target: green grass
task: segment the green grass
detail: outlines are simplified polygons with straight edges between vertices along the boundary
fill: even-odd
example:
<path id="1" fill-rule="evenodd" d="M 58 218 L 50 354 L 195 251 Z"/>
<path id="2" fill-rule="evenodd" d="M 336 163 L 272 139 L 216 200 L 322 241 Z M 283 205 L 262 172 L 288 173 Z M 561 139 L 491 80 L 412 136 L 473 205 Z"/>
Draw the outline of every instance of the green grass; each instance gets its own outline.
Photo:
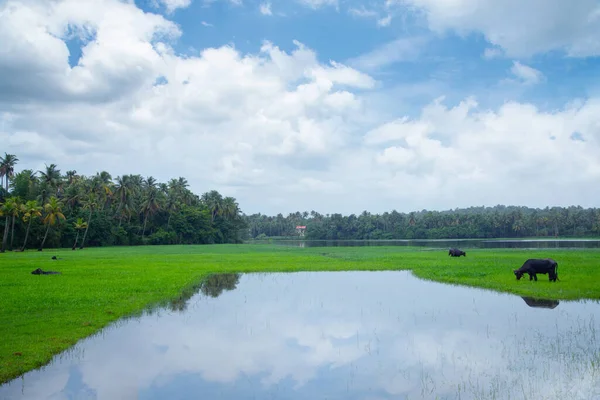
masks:
<path id="1" fill-rule="evenodd" d="M 231 272 L 267 272 L 412 269 L 415 275 L 424 279 L 484 288 L 527 296 L 564 300 L 585 299 L 600 299 L 600 250 L 489 250 L 467 249 L 467 257 L 453 258 L 447 256 L 447 250 L 390 246 L 356 247 L 293 248 L 271 245 L 215 245 L 211 246 L 168 246 L 89 248 L 82 251 L 52 250 L 0 254 L 0 377 L 0 382 L 5 382 L 49 362 L 52 356 L 70 347 L 80 339 L 99 331 L 103 327 L 121 317 L 138 313 L 151 306 L 178 298 L 210 273 Z M 527 276 L 517 283 L 512 272 L 530 257 L 554 257 L 559 263 L 559 283 L 549 283 L 547 275 L 539 275 L 539 282 L 530 282 Z M 62 271 L 62 275 L 35 276 L 29 273 L 37 268 Z M 50 260 L 52 255 L 60 257 L 57 261 Z"/>

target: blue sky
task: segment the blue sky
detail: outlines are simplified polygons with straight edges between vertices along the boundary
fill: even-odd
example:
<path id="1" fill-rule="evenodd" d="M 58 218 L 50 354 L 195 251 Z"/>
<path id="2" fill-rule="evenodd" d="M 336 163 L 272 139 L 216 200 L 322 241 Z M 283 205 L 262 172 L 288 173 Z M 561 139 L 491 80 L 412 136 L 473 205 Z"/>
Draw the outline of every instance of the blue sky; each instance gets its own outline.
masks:
<path id="1" fill-rule="evenodd" d="M 237 198 L 244 212 L 283 213 L 308 210 L 348 213 L 419 210 L 502 204 L 542 207 L 557 205 L 597 205 L 600 174 L 600 8 L 599 0 L 532 0 L 527 2 L 482 0 L 384 0 L 370 1 L 306 0 L 261 2 L 245 0 L 97 0 L 77 1 L 9 0 L 0 4 L 0 42 L 10 44 L 0 52 L 0 135 L 5 151 L 19 156 L 21 168 L 41 169 L 46 162 L 89 175 L 105 169 L 114 176 L 133 172 L 163 180 L 184 175 L 198 194 L 213 189 Z"/>

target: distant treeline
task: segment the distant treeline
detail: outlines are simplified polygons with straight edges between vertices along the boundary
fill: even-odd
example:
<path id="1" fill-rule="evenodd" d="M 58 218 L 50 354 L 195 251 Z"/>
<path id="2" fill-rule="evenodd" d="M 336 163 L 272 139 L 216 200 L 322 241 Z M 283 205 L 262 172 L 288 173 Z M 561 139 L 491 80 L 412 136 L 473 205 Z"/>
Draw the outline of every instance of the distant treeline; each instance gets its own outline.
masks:
<path id="1" fill-rule="evenodd" d="M 113 179 L 108 172 L 103 171 L 91 176 L 78 175 L 76 171 L 61 172 L 55 164 L 48 165 L 43 171 L 24 170 L 15 172 L 18 157 L 7 153 L 0 160 L 0 231 L 2 235 L 2 251 L 49 247 L 73 247 L 118 245 L 240 243 L 243 239 L 273 237 L 298 237 L 296 226 L 306 226 L 305 238 L 314 240 L 391 239 L 446 239 L 475 238 L 570 237 L 600 236 L 600 208 L 556 207 L 541 209 L 511 206 L 477 207 L 444 211 L 426 211 L 400 213 L 396 211 L 374 214 L 365 211 L 359 215 L 321 214 L 315 211 L 273 216 L 259 214 L 243 215 L 234 197 L 224 197 L 215 189 L 199 196 L 189 191 L 186 179 L 181 177 L 162 184 L 153 178 L 136 175 L 122 175 Z"/>
<path id="2" fill-rule="evenodd" d="M 2 251 L 28 248 L 101 246 L 116 245 L 238 243 L 248 231 L 236 200 L 231 197 L 224 197 L 214 189 L 199 196 L 189 191 L 186 179 L 181 177 L 160 184 L 151 176 L 145 178 L 139 175 L 122 175 L 113 179 L 108 172 L 103 171 L 91 176 L 78 175 L 76 171 L 67 171 L 63 174 L 54 163 L 41 171 L 25 170 L 14 172 L 18 159 L 15 155 L 5 154 L 0 160 L 0 231 L 2 235 Z"/>
<path id="3" fill-rule="evenodd" d="M 298 236 L 296 225 L 306 226 L 305 238 L 313 240 L 392 239 L 444 239 L 481 238 L 568 237 L 600 236 L 600 209 L 596 208 L 585 209 L 581 207 L 556 207 L 541 209 L 523 207 L 498 205 L 493 207 L 474 207 L 444 211 L 424 211 L 405 213 L 394 211 L 376 215 L 365 211 L 359 215 L 323 214 L 314 211 L 292 213 L 284 217 L 282 214 L 275 216 L 256 214 L 245 217 L 253 238 Z"/>

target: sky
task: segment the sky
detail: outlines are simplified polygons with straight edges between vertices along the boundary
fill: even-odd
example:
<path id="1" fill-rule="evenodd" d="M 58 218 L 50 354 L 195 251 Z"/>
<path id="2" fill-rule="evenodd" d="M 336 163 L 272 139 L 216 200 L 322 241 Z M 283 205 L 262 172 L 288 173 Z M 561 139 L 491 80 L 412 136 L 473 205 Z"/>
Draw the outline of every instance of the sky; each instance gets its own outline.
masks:
<path id="1" fill-rule="evenodd" d="M 600 189 L 600 0 L 503 0 L 282 0 L 0 0 L 0 154 L 15 154 L 19 159 L 16 169 L 43 169 L 45 164 L 56 163 L 63 173 L 71 169 L 88 176 L 106 170 L 115 178 L 125 173 L 152 176 L 161 181 L 184 176 L 197 195 L 213 189 L 237 199 L 243 212 L 272 215 L 300 211 L 335 213 L 435 210 L 502 204 L 535 207 L 579 205 L 597 207 Z"/>

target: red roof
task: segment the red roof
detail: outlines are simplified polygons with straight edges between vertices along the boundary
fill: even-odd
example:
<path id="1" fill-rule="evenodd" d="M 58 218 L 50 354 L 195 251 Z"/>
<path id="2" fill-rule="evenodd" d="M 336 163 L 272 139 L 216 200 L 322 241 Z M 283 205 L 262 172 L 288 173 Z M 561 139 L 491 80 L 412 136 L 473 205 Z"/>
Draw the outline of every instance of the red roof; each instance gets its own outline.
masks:
<path id="1" fill-rule="evenodd" d="M 306 229 L 306 226 L 296 226 L 296 229 Z"/>

